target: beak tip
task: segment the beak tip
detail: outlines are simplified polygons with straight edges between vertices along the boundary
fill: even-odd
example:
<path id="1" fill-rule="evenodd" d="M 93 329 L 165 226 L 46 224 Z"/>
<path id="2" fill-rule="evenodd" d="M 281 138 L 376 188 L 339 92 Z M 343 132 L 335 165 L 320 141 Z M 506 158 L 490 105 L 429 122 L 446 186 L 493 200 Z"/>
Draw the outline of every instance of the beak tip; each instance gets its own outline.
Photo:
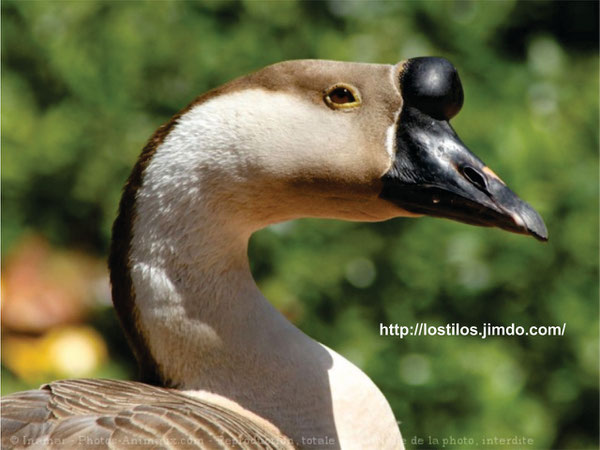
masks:
<path id="1" fill-rule="evenodd" d="M 544 226 L 542 230 L 536 231 L 538 230 L 531 230 L 530 228 L 529 232 L 537 239 L 542 242 L 547 242 L 549 239 L 547 230 L 545 226 Z"/>
<path id="2" fill-rule="evenodd" d="M 541 217 L 533 208 L 529 207 L 522 211 L 519 218 L 522 226 L 528 232 L 526 233 L 531 235 L 538 240 L 544 242 L 548 241 L 548 233 L 546 225 Z"/>
<path id="3" fill-rule="evenodd" d="M 528 231 L 533 237 L 542 242 L 547 242 L 549 239 L 548 235 L 546 230 L 544 228 L 544 231 L 540 233 L 537 232 L 532 230 L 528 230 Z"/>

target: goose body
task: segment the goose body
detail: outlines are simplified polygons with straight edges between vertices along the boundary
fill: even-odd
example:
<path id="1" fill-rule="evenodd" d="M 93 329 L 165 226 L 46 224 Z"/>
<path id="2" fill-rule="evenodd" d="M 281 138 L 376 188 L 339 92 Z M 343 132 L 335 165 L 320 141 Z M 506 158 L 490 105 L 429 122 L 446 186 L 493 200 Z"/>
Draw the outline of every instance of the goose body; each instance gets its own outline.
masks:
<path id="1" fill-rule="evenodd" d="M 2 441 L 9 447 L 27 447 L 27 442 L 64 443 L 88 437 L 100 448 L 124 448 L 138 437 L 168 448 L 295 448 L 391 449 L 404 448 L 397 422 L 383 394 L 361 370 L 332 350 L 308 337 L 283 317 L 260 293 L 249 270 L 246 245 L 252 233 L 270 224 L 301 217 L 323 217 L 367 221 L 426 214 L 547 238 L 542 219 L 462 144 L 447 121 L 462 107 L 462 88 L 454 67 L 442 58 L 419 58 L 391 66 L 312 60 L 281 62 L 202 95 L 157 131 L 145 147 L 125 187 L 113 232 L 110 265 L 114 305 L 140 366 L 141 383 L 103 380 L 72 380 L 50 383 L 39 390 L 13 394 L 2 399 Z"/>

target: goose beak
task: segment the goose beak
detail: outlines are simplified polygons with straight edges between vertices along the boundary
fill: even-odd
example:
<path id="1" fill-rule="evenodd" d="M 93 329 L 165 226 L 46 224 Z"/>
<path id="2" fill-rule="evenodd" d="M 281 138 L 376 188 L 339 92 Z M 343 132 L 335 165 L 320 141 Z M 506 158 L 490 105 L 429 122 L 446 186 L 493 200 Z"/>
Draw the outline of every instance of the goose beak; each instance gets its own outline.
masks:
<path id="1" fill-rule="evenodd" d="M 437 120 L 410 106 L 403 111 L 397 130 L 397 151 L 393 165 L 383 178 L 382 197 L 413 213 L 446 218 L 474 225 L 498 227 L 512 232 L 531 235 L 542 241 L 546 241 L 548 237 L 547 229 L 541 217 L 529 204 L 522 200 L 490 169 L 467 148 L 456 134 L 447 120 Z"/>
<path id="2" fill-rule="evenodd" d="M 400 83 L 404 104 L 396 129 L 396 154 L 391 169 L 383 176 L 383 188 L 380 196 L 413 213 L 446 218 L 474 225 L 498 227 L 516 233 L 531 235 L 542 241 L 548 240 L 547 229 L 541 217 L 529 204 L 522 200 L 490 169 L 465 146 L 450 125 L 449 120 L 460 111 L 463 101 L 462 85 L 455 68 L 450 62 L 442 58 L 428 57 L 411 59 L 400 66 Z"/>

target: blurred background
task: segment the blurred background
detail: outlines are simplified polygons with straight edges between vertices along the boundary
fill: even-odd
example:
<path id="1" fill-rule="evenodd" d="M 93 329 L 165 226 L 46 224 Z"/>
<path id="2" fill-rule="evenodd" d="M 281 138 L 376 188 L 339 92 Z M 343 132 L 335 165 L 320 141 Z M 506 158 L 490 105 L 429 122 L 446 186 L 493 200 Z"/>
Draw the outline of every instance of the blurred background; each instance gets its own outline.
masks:
<path id="1" fill-rule="evenodd" d="M 482 229 L 436 219 L 399 219 L 374 225 L 309 219 L 275 225 L 253 236 L 250 251 L 253 273 L 264 294 L 303 331 L 349 358 L 375 381 L 391 403 L 405 438 L 423 437 L 429 449 L 427 438 L 469 438 L 526 436 L 535 445 L 505 448 L 598 448 L 598 100 L 598 2 L 478 2 L 226 1 L 210 2 L 2 1 L 2 394 L 39 386 L 42 382 L 65 377 L 135 378 L 135 367 L 111 306 L 106 263 L 111 228 L 123 184 L 139 152 L 154 130 L 199 94 L 234 78 L 283 59 L 314 58 L 389 63 L 416 56 L 445 56 L 457 66 L 465 89 L 465 107 L 452 123 L 466 144 L 544 216 L 551 237 L 547 244 L 494 229 Z M 566 325 L 565 337 L 427 337 L 399 339 L 379 336 L 379 322 L 409 324 L 419 321 L 434 325 Z"/>

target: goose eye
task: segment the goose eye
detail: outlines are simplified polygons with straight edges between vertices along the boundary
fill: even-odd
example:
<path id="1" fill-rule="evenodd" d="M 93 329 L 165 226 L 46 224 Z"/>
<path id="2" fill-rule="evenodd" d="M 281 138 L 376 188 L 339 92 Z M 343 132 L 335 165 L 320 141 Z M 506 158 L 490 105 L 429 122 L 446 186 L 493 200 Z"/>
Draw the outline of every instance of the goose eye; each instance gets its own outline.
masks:
<path id="1" fill-rule="evenodd" d="M 361 100 L 357 90 L 349 86 L 343 86 L 337 85 L 328 89 L 324 97 L 326 104 L 333 109 L 341 109 L 357 107 L 361 104 Z"/>
<path id="2" fill-rule="evenodd" d="M 355 102 L 355 99 L 352 93 L 348 89 L 344 88 L 337 88 L 329 94 L 329 96 L 332 102 L 338 104 L 342 104 Z"/>

